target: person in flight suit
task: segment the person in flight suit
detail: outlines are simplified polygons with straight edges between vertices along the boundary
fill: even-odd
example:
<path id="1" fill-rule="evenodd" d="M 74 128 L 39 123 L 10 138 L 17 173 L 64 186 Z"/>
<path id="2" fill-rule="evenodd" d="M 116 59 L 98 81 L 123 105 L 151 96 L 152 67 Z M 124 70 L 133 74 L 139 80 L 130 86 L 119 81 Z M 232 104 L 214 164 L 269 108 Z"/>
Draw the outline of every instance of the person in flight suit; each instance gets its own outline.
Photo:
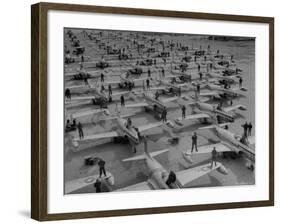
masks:
<path id="1" fill-rule="evenodd" d="M 99 169 L 99 175 L 100 179 L 103 173 L 106 177 L 105 163 L 105 161 L 101 159 L 100 159 L 98 163 Z"/>
<path id="2" fill-rule="evenodd" d="M 95 190 L 96 188 L 96 193 L 98 193 L 102 192 L 101 187 L 101 182 L 100 178 L 97 178 L 95 183 L 94 184 Z"/>
<path id="3" fill-rule="evenodd" d="M 197 144 L 197 134 L 195 131 L 192 137 L 192 147 L 191 152 L 192 154 L 194 147 L 195 149 L 198 153 Z"/>
<path id="4" fill-rule="evenodd" d="M 212 151 L 212 157 L 211 166 L 211 170 L 213 168 L 213 164 L 215 164 L 216 167 L 217 162 L 216 164 L 217 160 L 217 152 L 215 146 Z"/>
<path id="5" fill-rule="evenodd" d="M 186 108 L 184 104 L 181 109 L 182 111 L 182 119 L 185 119 L 186 115 Z"/>

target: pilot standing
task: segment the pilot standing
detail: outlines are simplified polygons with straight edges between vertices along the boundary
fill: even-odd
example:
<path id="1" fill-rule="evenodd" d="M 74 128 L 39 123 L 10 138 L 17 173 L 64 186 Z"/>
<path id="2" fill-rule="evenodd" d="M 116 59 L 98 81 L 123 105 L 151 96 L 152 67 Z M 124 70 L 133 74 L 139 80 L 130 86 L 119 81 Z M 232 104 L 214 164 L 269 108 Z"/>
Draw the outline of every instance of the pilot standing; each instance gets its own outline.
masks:
<path id="1" fill-rule="evenodd" d="M 111 96 L 112 94 L 112 88 L 110 83 L 108 86 L 109 95 Z"/>
<path id="2" fill-rule="evenodd" d="M 158 100 L 159 96 L 160 95 L 158 91 L 156 91 L 155 95 L 155 99 Z"/>
<path id="3" fill-rule="evenodd" d="M 182 109 L 182 119 L 185 119 L 186 115 L 186 108 L 184 104 L 181 109 Z"/>
<path id="4" fill-rule="evenodd" d="M 121 106 L 125 106 L 125 99 L 123 95 L 122 94 L 120 98 L 121 104 Z"/>
<path id="5" fill-rule="evenodd" d="M 148 77 L 151 77 L 151 72 L 149 68 L 148 71 Z"/>
<path id="6" fill-rule="evenodd" d="M 100 159 L 98 163 L 99 169 L 99 175 L 100 179 L 103 173 L 106 177 L 105 165 L 105 161 L 101 159 Z"/>
<path id="7" fill-rule="evenodd" d="M 203 75 L 201 71 L 199 74 L 199 75 L 201 82 L 202 80 Z"/>
<path id="8" fill-rule="evenodd" d="M 163 67 L 162 69 L 162 76 L 164 79 L 165 75 L 165 71 Z"/>
<path id="9" fill-rule="evenodd" d="M 82 139 L 84 138 L 83 129 L 82 125 L 79 121 L 77 128 L 78 127 L 79 138 Z"/>
<path id="10" fill-rule="evenodd" d="M 242 86 L 243 80 L 241 76 L 239 79 L 239 88 L 243 87 Z"/>
<path id="11" fill-rule="evenodd" d="M 162 120 L 163 122 L 167 122 L 167 111 L 165 106 L 162 112 Z"/>
<path id="12" fill-rule="evenodd" d="M 65 96 L 67 99 L 71 99 L 71 93 L 69 88 L 68 87 L 65 91 Z"/>
<path id="13" fill-rule="evenodd" d="M 97 178 L 95 183 L 94 184 L 95 190 L 96 188 L 96 193 L 98 193 L 102 192 L 101 189 L 101 182 L 100 178 Z"/>
<path id="14" fill-rule="evenodd" d="M 148 77 L 146 80 L 146 85 L 148 89 L 150 86 L 150 82 Z"/>
<path id="15" fill-rule="evenodd" d="M 101 73 L 100 78 L 101 78 L 101 82 L 104 82 L 104 75 L 105 74 Z"/>
<path id="16" fill-rule="evenodd" d="M 192 137 L 192 147 L 191 152 L 192 154 L 194 147 L 197 153 L 198 152 L 197 145 L 197 134 L 195 131 Z"/>
<path id="17" fill-rule="evenodd" d="M 216 159 L 217 161 L 217 152 L 215 146 L 212 151 L 212 157 L 211 166 L 211 170 L 213 168 L 213 164 L 215 164 L 216 167 L 216 161 L 217 163 Z"/>
<path id="18" fill-rule="evenodd" d="M 197 84 L 197 91 L 199 95 L 200 93 L 200 84 Z"/>
<path id="19" fill-rule="evenodd" d="M 253 127 L 251 122 L 249 122 L 248 127 L 248 136 L 251 136 L 251 132 L 252 128 Z"/>
<path id="20" fill-rule="evenodd" d="M 242 125 L 241 125 L 243 128 L 245 137 L 247 138 L 248 130 L 248 123 L 246 122 Z"/>

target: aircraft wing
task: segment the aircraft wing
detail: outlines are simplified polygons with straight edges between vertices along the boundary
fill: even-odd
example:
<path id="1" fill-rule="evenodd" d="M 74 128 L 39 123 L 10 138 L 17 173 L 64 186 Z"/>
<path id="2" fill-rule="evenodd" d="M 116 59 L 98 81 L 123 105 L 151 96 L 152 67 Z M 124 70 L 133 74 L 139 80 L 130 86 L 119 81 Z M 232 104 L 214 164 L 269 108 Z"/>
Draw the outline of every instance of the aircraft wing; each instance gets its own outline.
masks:
<path id="1" fill-rule="evenodd" d="M 145 102 L 141 102 L 139 103 L 129 104 L 125 104 L 125 107 L 128 108 L 142 107 L 149 106 L 149 104 Z"/>
<path id="2" fill-rule="evenodd" d="M 103 82 L 103 85 L 107 85 L 112 84 L 110 85 L 114 84 L 118 84 L 122 82 L 120 80 L 116 80 L 114 81 L 107 81 Z"/>
<path id="3" fill-rule="evenodd" d="M 180 98 L 176 96 L 174 97 L 173 97 L 161 99 L 162 102 L 165 103 L 171 102 L 179 99 Z"/>
<path id="4" fill-rule="evenodd" d="M 115 191 L 130 191 L 145 190 L 151 190 L 153 189 L 151 185 L 150 186 L 149 182 L 145 181 L 144 182 L 136 183 L 138 184 L 131 185 L 127 187 L 122 188 Z"/>
<path id="5" fill-rule="evenodd" d="M 196 119 L 205 118 L 209 118 L 211 117 L 207 114 L 202 113 L 198 114 L 187 115 L 183 120 L 182 117 L 176 119 L 176 121 L 183 121 Z"/>
<path id="6" fill-rule="evenodd" d="M 150 129 L 164 125 L 163 124 L 163 122 L 157 122 L 155 123 L 151 123 L 143 125 L 137 127 L 139 131 L 139 132 L 143 132 Z"/>
<path id="7" fill-rule="evenodd" d="M 141 154 L 143 155 L 140 155 L 132 157 L 125 159 L 121 160 L 124 162 L 133 161 L 142 160 L 147 158 L 145 154 Z M 155 157 L 156 156 L 169 151 L 169 149 L 164 149 L 162 150 L 151 152 L 148 154 L 152 157 Z"/>
<path id="8" fill-rule="evenodd" d="M 71 89 L 69 90 L 74 89 L 85 88 L 89 88 L 89 86 L 84 84 L 85 85 L 76 85 L 70 86 L 66 86 L 65 89 Z"/>
<path id="9" fill-rule="evenodd" d="M 90 110 L 78 112 L 72 114 L 71 117 L 74 119 L 85 116 L 92 115 L 97 113 L 101 113 L 106 111 L 103 109 L 104 110 L 98 109 L 93 109 L 95 110 Z"/>
<path id="10" fill-rule="evenodd" d="M 72 76 L 77 74 L 78 72 L 79 71 L 75 72 L 69 72 L 65 73 L 65 76 Z"/>
<path id="11" fill-rule="evenodd" d="M 155 87 L 150 87 L 149 90 L 164 90 L 168 88 L 165 86 L 153 86 Z"/>
<path id="12" fill-rule="evenodd" d="M 219 152 L 224 152 L 231 151 L 231 149 L 222 143 L 215 143 L 217 144 L 213 144 L 201 146 L 198 147 L 198 152 L 194 151 L 193 150 L 192 154 L 203 154 L 210 153 L 210 155 L 214 147 L 216 147 L 216 151 Z"/>
<path id="13" fill-rule="evenodd" d="M 216 165 L 211 168 L 211 164 L 210 163 L 199 166 L 193 168 L 180 171 L 176 172 L 177 180 L 182 186 L 184 186 L 189 183 L 205 175 L 206 175 L 222 166 L 222 164 L 218 162 L 217 161 Z"/>
<path id="14" fill-rule="evenodd" d="M 247 108 L 243 105 L 239 104 L 239 105 L 232 106 L 223 108 L 223 109 L 225 112 L 229 112 L 237 109 L 242 110 L 246 110 Z"/>
<path id="15" fill-rule="evenodd" d="M 139 78 L 135 79 L 132 79 L 133 82 L 137 82 L 146 80 L 148 78 Z"/>
<path id="16" fill-rule="evenodd" d="M 100 176 L 97 174 L 81 178 L 68 181 L 66 181 L 65 186 L 65 193 L 67 194 L 80 189 L 88 186 L 94 184 L 98 177 Z M 102 178 L 102 181 L 104 181 L 113 177 L 111 173 L 107 171 L 107 176 Z"/>
<path id="17" fill-rule="evenodd" d="M 119 91 L 121 92 L 116 92 L 112 94 L 113 98 L 115 96 L 119 96 L 130 93 L 130 91 Z"/>
<path id="18" fill-rule="evenodd" d="M 201 96 L 214 96 L 219 97 L 219 93 L 215 91 L 210 91 L 212 92 L 205 92 L 198 94 Z"/>
<path id="19" fill-rule="evenodd" d="M 119 136 L 118 132 L 114 131 L 110 131 L 112 132 L 107 132 L 95 134 L 86 136 L 82 139 L 78 138 L 80 137 L 74 138 L 74 141 L 82 142 L 83 141 L 94 140 L 106 138 L 118 137 Z"/>
<path id="20" fill-rule="evenodd" d="M 90 100 L 96 97 L 94 96 L 79 96 L 77 97 L 73 97 L 72 96 L 71 101 L 82 100 Z"/>

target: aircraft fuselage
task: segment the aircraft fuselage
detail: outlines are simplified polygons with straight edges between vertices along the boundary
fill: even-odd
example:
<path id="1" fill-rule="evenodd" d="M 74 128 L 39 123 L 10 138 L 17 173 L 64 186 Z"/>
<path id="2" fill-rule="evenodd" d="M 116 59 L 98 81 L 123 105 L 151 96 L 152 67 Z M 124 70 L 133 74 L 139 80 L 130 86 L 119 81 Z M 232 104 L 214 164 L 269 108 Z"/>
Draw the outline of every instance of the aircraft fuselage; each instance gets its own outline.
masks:
<path id="1" fill-rule="evenodd" d="M 153 106 L 155 105 L 161 109 L 164 109 L 165 105 L 163 103 L 156 99 L 146 94 L 144 94 L 144 97 L 146 101 L 148 104 Z"/>
<path id="2" fill-rule="evenodd" d="M 119 118 L 117 120 L 117 125 L 119 129 L 119 130 L 124 137 L 127 136 L 130 141 L 135 144 L 139 144 L 140 140 L 139 139 L 138 133 L 135 129 L 134 127 L 127 128 L 127 121 L 125 119 Z"/>
<path id="3" fill-rule="evenodd" d="M 242 152 L 246 157 L 252 161 L 254 161 L 255 157 L 255 153 L 252 149 L 235 138 L 235 135 L 231 132 L 225 129 L 218 127 L 216 127 L 216 131 L 217 135 L 221 140 L 226 142 L 230 144 L 228 146 L 233 150 L 238 153 Z"/>

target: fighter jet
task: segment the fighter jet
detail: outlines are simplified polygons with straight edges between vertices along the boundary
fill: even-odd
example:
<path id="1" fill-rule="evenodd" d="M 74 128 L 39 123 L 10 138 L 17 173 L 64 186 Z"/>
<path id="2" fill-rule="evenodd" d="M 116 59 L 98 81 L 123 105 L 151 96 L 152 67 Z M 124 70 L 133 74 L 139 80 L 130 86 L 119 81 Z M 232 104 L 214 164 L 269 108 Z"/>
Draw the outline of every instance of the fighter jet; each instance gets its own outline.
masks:
<path id="1" fill-rule="evenodd" d="M 87 85 L 81 85 L 84 87 L 89 90 L 94 91 L 94 95 L 79 96 L 73 97 L 70 99 L 66 100 L 66 105 L 72 106 L 75 104 L 81 105 L 81 101 L 85 102 L 90 101 L 95 105 L 105 105 L 112 102 L 114 98 L 116 98 L 122 95 L 128 95 L 132 92 L 128 91 L 125 91 L 115 92 L 111 94 L 108 93 L 108 96 L 105 91 L 106 90 L 102 90 L 97 84 L 94 85 L 91 84 Z"/>
<path id="2" fill-rule="evenodd" d="M 213 149 L 215 147 L 217 152 L 226 152 L 235 153 L 236 155 L 240 155 L 244 156 L 247 160 L 248 161 L 246 165 L 249 169 L 254 170 L 255 164 L 255 150 L 253 149 L 248 145 L 253 144 L 254 144 L 254 137 L 248 138 L 243 137 L 236 135 L 224 128 L 222 128 L 228 125 L 228 123 L 223 123 L 225 124 L 215 124 L 208 126 L 199 128 L 199 130 L 208 129 L 210 129 L 214 131 L 217 136 L 220 140 L 217 143 L 208 145 L 200 146 L 198 148 L 198 153 L 197 151 L 192 153 L 188 151 L 184 153 L 184 157 L 187 161 L 192 162 L 192 161 L 191 157 L 197 154 L 201 154 L 210 153 Z"/>
<path id="3" fill-rule="evenodd" d="M 213 116 L 216 116 L 228 122 L 232 122 L 234 121 L 234 117 L 228 112 L 234 111 L 238 109 L 243 111 L 247 109 L 245 106 L 240 104 L 232 106 L 226 107 L 217 107 L 214 105 L 205 102 L 209 100 L 210 99 L 204 98 L 200 98 L 199 99 L 198 94 L 195 90 L 195 96 L 193 97 L 188 97 L 184 96 L 184 98 L 188 100 L 189 102 L 185 104 L 191 106 L 194 114 L 201 114 L 203 116 L 195 115 L 194 116 L 194 118 L 202 118 L 206 121 L 207 117 L 213 119 Z M 182 125 L 181 117 L 175 120 L 176 124 Z M 202 114 L 203 112 L 204 116 Z"/>
<path id="4" fill-rule="evenodd" d="M 163 79 L 158 78 L 153 80 L 157 83 L 156 86 L 149 88 L 152 90 L 161 90 L 165 93 L 169 92 L 170 93 L 175 93 L 179 95 L 181 94 L 181 91 L 186 91 L 193 90 L 193 88 L 190 83 L 179 83 L 181 84 L 169 82 L 167 79 L 175 78 L 178 76 L 164 76 L 166 77 Z"/>
<path id="5" fill-rule="evenodd" d="M 121 88 L 129 88 L 130 86 L 133 87 L 135 86 L 135 83 L 140 82 L 142 82 L 147 79 L 146 77 L 140 78 L 134 78 L 128 77 L 130 76 L 126 74 L 128 73 L 124 73 L 120 75 L 120 80 L 112 81 L 106 81 L 102 84 L 105 85 L 110 85 L 108 84 L 112 85 L 116 84 Z"/>
<path id="6" fill-rule="evenodd" d="M 160 112 L 164 110 L 167 106 L 166 104 L 169 102 L 172 102 L 178 100 L 179 98 L 178 96 L 166 98 L 164 99 L 158 99 L 158 97 L 154 96 L 150 93 L 144 92 L 138 92 L 140 93 L 134 92 L 135 95 L 141 95 L 144 100 L 140 102 L 130 104 L 126 104 L 125 107 L 130 108 L 134 108 L 143 107 L 146 109 L 151 108 L 156 112 Z M 138 101 L 138 98 L 133 95 L 132 98 L 136 101 Z"/>
<path id="7" fill-rule="evenodd" d="M 245 95 L 240 91 L 247 91 L 247 88 L 243 87 L 239 88 L 239 87 L 232 88 L 226 89 L 228 88 L 224 88 L 219 85 L 211 84 L 212 83 L 207 83 L 201 88 L 205 88 L 212 91 L 208 92 L 200 93 L 200 96 L 211 96 L 219 98 L 224 97 L 222 98 L 231 97 L 242 97 Z"/>
<path id="8" fill-rule="evenodd" d="M 175 172 L 168 172 L 154 157 L 161 154 L 170 151 L 166 149 L 149 153 L 148 150 L 147 141 L 144 137 L 144 154 L 123 160 L 124 162 L 133 161 L 144 160 L 147 166 L 149 172 L 149 176 L 148 180 L 140 183 L 123 188 L 116 190 L 119 191 L 125 191 L 146 190 L 169 189 L 176 189 L 183 188 L 189 183 L 201 177 L 210 173 L 215 170 L 223 174 L 227 174 L 226 170 L 222 164 L 217 162 L 218 163 L 214 166 L 212 168 L 210 163 L 205 164 L 200 166 Z"/>
<path id="9" fill-rule="evenodd" d="M 140 138 L 142 133 L 153 128 L 160 127 L 164 125 L 169 125 L 169 121 L 165 122 L 167 123 L 159 122 L 151 123 L 135 127 L 129 122 L 130 121 L 123 118 L 133 116 L 131 115 L 120 115 L 120 112 L 117 112 L 117 114 L 118 115 L 109 117 L 104 120 L 112 120 L 116 121 L 116 125 L 117 129 L 116 131 L 113 131 L 95 134 L 87 136 L 81 139 L 77 137 L 73 139 L 73 145 L 77 147 L 79 146 L 79 144 L 83 142 L 87 142 L 100 139 L 119 137 L 124 137 L 129 143 L 132 147 L 133 151 L 136 152 L 136 147 L 140 142 Z M 117 104 L 116 107 L 117 109 Z"/>

